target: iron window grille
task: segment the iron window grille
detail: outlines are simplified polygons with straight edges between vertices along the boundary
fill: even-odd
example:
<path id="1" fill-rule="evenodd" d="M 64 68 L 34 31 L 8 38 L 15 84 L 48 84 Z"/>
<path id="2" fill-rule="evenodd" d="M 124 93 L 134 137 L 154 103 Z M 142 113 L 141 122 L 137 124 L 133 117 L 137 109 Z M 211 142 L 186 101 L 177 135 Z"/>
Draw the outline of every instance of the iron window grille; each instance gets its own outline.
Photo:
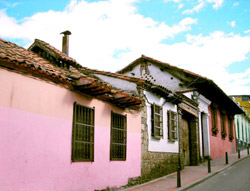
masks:
<path id="1" fill-rule="evenodd" d="M 222 139 L 225 139 L 226 135 L 227 137 L 225 122 L 225 115 L 221 110 L 220 114 L 221 126 L 221 133 Z"/>
<path id="2" fill-rule="evenodd" d="M 234 135 L 233 130 L 233 125 L 234 121 L 233 116 L 230 116 L 229 119 L 229 141 L 231 141 L 231 143 L 234 138 L 233 133 Z"/>
<path id="3" fill-rule="evenodd" d="M 151 111 L 152 128 L 152 137 L 156 139 L 160 139 L 163 138 L 163 120 L 162 107 L 155 104 L 153 104 L 151 105 L 151 109 L 152 113 Z"/>
<path id="4" fill-rule="evenodd" d="M 73 162 L 78 161 L 94 161 L 94 118 L 95 108 L 91 108 L 80 105 L 75 102 L 74 105 L 73 119 L 72 138 L 72 153 L 71 158 Z"/>
<path id="5" fill-rule="evenodd" d="M 177 113 L 173 111 L 169 110 L 168 113 L 168 137 L 169 141 L 173 141 L 177 140 Z"/>
<path id="6" fill-rule="evenodd" d="M 217 136 L 218 131 L 217 124 L 217 112 L 216 108 L 212 106 L 211 109 L 211 113 L 212 127 L 212 134 L 213 136 Z"/>
<path id="7" fill-rule="evenodd" d="M 127 136 L 127 116 L 116 113 L 115 114 L 112 110 L 111 113 L 111 135 L 110 154 L 110 160 L 126 160 L 126 154 Z"/>

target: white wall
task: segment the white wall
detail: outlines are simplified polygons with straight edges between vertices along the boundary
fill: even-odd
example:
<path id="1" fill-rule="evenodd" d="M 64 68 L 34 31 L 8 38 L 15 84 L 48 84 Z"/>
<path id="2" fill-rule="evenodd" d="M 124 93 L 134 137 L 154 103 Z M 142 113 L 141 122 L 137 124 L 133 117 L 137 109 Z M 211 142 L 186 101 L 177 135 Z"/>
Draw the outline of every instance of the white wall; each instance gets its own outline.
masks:
<path id="1" fill-rule="evenodd" d="M 199 126 L 200 144 L 200 154 L 202 154 L 203 145 L 202 144 L 202 136 L 204 140 L 204 154 L 205 156 L 209 156 L 210 154 L 210 142 L 209 135 L 210 137 L 209 126 L 209 114 L 208 107 L 211 103 L 211 101 L 210 101 L 203 96 L 201 95 L 200 94 L 198 99 L 199 107 Z M 203 127 L 203 135 L 202 132 L 202 125 Z"/>
<path id="2" fill-rule="evenodd" d="M 160 68 L 154 65 L 149 63 L 148 66 L 149 71 L 148 73 L 144 70 L 140 71 L 140 65 L 135 66 L 132 70 L 124 74 L 134 77 L 139 77 L 145 79 L 146 79 L 152 82 L 163 86 L 171 90 L 172 91 L 178 91 L 183 89 L 178 85 L 182 82 L 169 73 L 165 71 L 161 71 Z M 134 75 L 131 74 L 133 73 Z"/>
<path id="3" fill-rule="evenodd" d="M 129 92 L 134 91 L 135 94 L 137 90 L 136 87 L 137 87 L 136 83 L 130 82 L 126 80 L 116 78 L 109 76 L 99 74 L 95 74 L 95 76 L 96 76 L 102 80 L 109 83 L 110 85 L 119 89 L 121 89 Z"/>
<path id="4" fill-rule="evenodd" d="M 146 91 L 144 91 L 144 95 L 146 96 L 147 100 L 146 104 L 147 110 L 147 120 L 148 130 L 149 142 L 149 146 L 148 150 L 151 152 L 167 152 L 178 153 L 178 150 L 179 146 L 178 141 L 173 142 L 169 142 L 168 139 L 168 126 L 167 111 L 170 110 L 177 112 L 177 106 L 173 104 L 167 102 L 166 103 L 164 98 L 157 97 L 154 95 Z M 153 104 L 154 103 L 163 107 L 163 138 L 159 140 L 152 138 L 151 133 L 151 104 Z"/>

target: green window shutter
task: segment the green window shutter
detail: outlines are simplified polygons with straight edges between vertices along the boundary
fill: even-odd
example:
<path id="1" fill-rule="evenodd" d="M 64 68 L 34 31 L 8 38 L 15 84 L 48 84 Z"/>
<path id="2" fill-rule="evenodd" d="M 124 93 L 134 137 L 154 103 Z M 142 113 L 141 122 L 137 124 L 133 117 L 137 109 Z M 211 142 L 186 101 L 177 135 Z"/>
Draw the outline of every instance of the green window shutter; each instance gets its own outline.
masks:
<path id="1" fill-rule="evenodd" d="M 94 161 L 94 113 L 94 108 L 85 107 L 81 105 L 80 105 L 75 102 L 74 105 L 73 118 L 72 139 L 72 151 L 71 158 L 73 162 L 76 161 Z"/>
<path id="2" fill-rule="evenodd" d="M 162 107 L 155 104 L 152 104 L 151 107 L 151 116 L 152 124 L 152 128 L 151 133 L 152 131 L 152 137 L 156 138 L 157 139 L 163 138 L 163 116 Z"/>
<path id="3" fill-rule="evenodd" d="M 173 141 L 177 140 L 177 113 L 170 110 L 168 110 L 168 137 L 169 141 Z"/>

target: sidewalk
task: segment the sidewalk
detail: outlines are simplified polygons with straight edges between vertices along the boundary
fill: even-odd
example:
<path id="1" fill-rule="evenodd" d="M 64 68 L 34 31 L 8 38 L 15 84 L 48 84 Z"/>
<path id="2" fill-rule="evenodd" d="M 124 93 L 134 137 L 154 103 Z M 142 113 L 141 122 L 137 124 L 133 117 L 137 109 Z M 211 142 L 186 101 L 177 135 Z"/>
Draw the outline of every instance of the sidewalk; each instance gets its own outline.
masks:
<path id="1" fill-rule="evenodd" d="M 188 188 L 193 186 L 207 179 L 225 169 L 245 158 L 250 156 L 248 155 L 247 154 L 247 150 L 242 150 L 240 153 L 240 159 L 238 159 L 238 153 L 235 153 L 228 155 L 228 165 L 225 164 L 225 157 L 223 157 L 211 160 L 211 173 L 208 173 L 207 162 L 199 165 L 200 166 L 186 166 L 184 170 L 181 171 L 181 187 L 177 189 L 177 173 L 174 173 L 154 180 L 144 184 L 129 188 L 125 189 L 127 191 L 170 191 L 179 190 L 177 191 L 185 190 Z"/>

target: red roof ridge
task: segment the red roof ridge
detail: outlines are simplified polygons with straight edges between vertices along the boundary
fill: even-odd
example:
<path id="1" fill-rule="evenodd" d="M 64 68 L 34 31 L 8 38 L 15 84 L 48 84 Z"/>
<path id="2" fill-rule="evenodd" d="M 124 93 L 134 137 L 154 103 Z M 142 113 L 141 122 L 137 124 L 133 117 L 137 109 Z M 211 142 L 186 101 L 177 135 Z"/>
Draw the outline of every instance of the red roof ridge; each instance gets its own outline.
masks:
<path id="1" fill-rule="evenodd" d="M 210 81 L 212 80 L 206 77 L 190 71 L 185 69 L 180 68 L 178 67 L 165 62 L 160 61 L 151 57 L 146 56 L 144 55 L 140 55 L 142 56 L 138 58 L 122 69 L 118 71 L 117 72 L 117 73 L 121 73 L 128 68 L 133 66 L 134 65 L 139 61 L 144 59 L 147 60 L 160 64 L 164 66 L 165 66 L 176 69 L 185 73 L 190 74 L 194 76 L 199 77 L 205 79 L 209 81 Z"/>

